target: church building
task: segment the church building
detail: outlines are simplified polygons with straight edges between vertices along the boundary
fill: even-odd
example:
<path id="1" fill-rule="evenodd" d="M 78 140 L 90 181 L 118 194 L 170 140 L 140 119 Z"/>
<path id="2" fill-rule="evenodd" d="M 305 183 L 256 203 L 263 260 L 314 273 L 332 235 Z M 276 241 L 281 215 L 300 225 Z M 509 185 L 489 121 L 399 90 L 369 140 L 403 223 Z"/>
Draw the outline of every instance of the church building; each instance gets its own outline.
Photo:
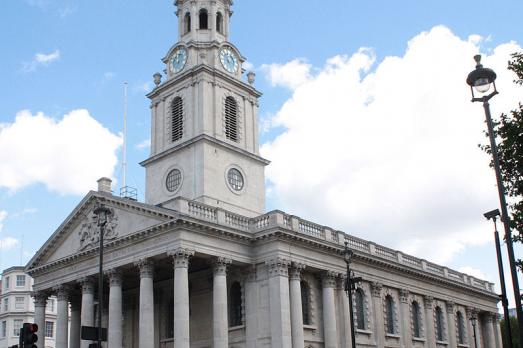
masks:
<path id="1" fill-rule="evenodd" d="M 353 292 L 353 317 L 358 347 L 446 347 L 495 348 L 502 348 L 497 309 L 498 296 L 491 283 L 278 210 L 265 213 L 264 169 L 270 162 L 259 155 L 258 110 L 261 94 L 255 87 L 255 74 L 241 69 L 245 59 L 229 38 L 232 0 L 176 0 L 179 39 L 167 52 L 163 60 L 165 71 L 154 75 L 155 89 L 147 95 L 151 102 L 151 154 L 141 164 L 147 173 L 145 203 L 112 194 L 110 179 L 101 178 L 97 191 L 89 192 L 28 263 L 25 271 L 34 278 L 35 320 L 40 327 L 45 327 L 47 298 L 57 297 L 56 348 L 86 348 L 93 342 L 81 339 L 81 326 L 98 326 L 97 313 L 101 312 L 102 326 L 109 329 L 106 347 L 115 348 L 233 348 L 338 348 L 351 347 L 349 301 L 343 285 L 346 269 L 344 258 L 345 242 L 354 253 L 352 267 L 361 280 Z M 104 301 L 98 300 L 100 214 L 95 214 L 102 205 L 109 210 L 104 226 Z"/>

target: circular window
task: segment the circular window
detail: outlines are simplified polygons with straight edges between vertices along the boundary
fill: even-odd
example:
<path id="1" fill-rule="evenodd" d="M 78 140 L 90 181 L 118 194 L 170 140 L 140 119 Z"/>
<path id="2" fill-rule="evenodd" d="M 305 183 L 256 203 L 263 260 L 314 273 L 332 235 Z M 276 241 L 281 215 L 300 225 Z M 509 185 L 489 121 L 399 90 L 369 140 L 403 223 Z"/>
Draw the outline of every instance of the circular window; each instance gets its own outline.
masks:
<path id="1" fill-rule="evenodd" d="M 169 192 L 175 192 L 179 189 L 182 179 L 182 174 L 180 170 L 178 169 L 172 169 L 167 176 L 166 181 L 166 187 Z"/>
<path id="2" fill-rule="evenodd" d="M 230 168 L 227 174 L 227 179 L 230 186 L 230 187 L 236 191 L 240 191 L 243 189 L 244 185 L 244 179 L 241 173 L 238 169 L 234 168 Z"/>

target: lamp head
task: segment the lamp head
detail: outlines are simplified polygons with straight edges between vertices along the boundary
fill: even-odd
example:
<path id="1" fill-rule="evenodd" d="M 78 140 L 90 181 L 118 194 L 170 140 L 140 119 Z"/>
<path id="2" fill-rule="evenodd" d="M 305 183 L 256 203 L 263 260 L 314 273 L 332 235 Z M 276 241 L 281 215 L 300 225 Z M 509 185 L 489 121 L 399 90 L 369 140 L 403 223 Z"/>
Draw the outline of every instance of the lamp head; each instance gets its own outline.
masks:
<path id="1" fill-rule="evenodd" d="M 108 216 L 112 213 L 110 209 L 108 208 L 103 204 L 99 204 L 94 210 L 93 212 L 96 216 L 98 220 L 98 224 L 99 226 L 104 225 L 107 223 Z"/>
<path id="2" fill-rule="evenodd" d="M 471 72 L 468 76 L 466 82 L 471 88 L 473 99 L 473 101 L 478 101 L 482 99 L 482 97 L 487 97 L 488 100 L 493 96 L 498 93 L 496 89 L 495 82 L 497 75 L 493 70 L 488 68 L 484 68 L 481 62 L 481 55 L 477 55 L 473 57 L 476 62 L 476 69 Z M 492 92 L 487 95 L 490 90 Z M 477 92 L 478 96 L 475 96 Z"/>
<path id="3" fill-rule="evenodd" d="M 353 251 L 348 247 L 348 242 L 345 242 L 345 246 L 344 257 L 346 263 L 351 263 L 353 255 L 354 255 Z"/>
<path id="4" fill-rule="evenodd" d="M 499 210 L 497 209 L 490 211 L 484 214 L 484 217 L 488 220 L 495 219 L 499 216 L 501 215 Z"/>

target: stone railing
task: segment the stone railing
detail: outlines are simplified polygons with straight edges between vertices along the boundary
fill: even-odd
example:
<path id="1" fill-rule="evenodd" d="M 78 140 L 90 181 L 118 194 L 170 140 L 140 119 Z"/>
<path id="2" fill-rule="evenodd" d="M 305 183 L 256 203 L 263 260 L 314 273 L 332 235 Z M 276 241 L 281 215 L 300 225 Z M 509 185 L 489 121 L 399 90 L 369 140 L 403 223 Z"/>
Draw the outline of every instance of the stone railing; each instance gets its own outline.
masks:
<path id="1" fill-rule="evenodd" d="M 363 239 L 348 235 L 342 232 L 300 218 L 277 210 L 253 218 L 249 218 L 215 207 L 178 197 L 174 202 L 174 209 L 180 213 L 195 217 L 225 226 L 247 232 L 256 233 L 275 228 L 285 229 L 306 236 L 333 243 L 343 247 L 346 241 L 349 248 L 385 260 L 422 271 L 457 282 L 485 290 L 494 293 L 494 284 L 430 262 L 377 244 Z"/>

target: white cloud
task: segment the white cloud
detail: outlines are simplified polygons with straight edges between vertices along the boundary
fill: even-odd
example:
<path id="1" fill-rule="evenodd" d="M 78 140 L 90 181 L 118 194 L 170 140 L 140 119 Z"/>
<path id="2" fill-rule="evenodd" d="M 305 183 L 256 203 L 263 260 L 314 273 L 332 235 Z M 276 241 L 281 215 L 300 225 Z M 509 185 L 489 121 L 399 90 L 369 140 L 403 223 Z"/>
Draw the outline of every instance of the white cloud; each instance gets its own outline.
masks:
<path id="1" fill-rule="evenodd" d="M 291 89 L 295 89 L 301 85 L 309 81 L 311 77 L 311 70 L 312 66 L 302 59 L 295 59 L 285 64 L 272 64 L 268 65 L 266 64 L 262 65 L 262 69 L 265 73 L 265 77 L 269 80 L 272 86 L 279 86 Z"/>
<path id="2" fill-rule="evenodd" d="M 47 66 L 56 61 L 60 59 L 60 52 L 58 49 L 48 54 L 40 53 L 36 54 L 31 62 L 26 62 L 22 63 L 22 72 L 31 72 L 35 71 L 38 67 L 43 66 Z"/>
<path id="3" fill-rule="evenodd" d="M 8 214 L 6 211 L 0 210 L 0 232 L 2 231 L 3 227 L 3 222 L 6 218 Z"/>
<path id="4" fill-rule="evenodd" d="M 436 262 L 447 263 L 465 247 L 490 242 L 490 232 L 481 214 L 497 206 L 494 176 L 488 166 L 490 158 L 478 149 L 477 145 L 485 142 L 483 108 L 470 102 L 470 91 L 465 82 L 466 75 L 474 68 L 473 56 L 479 51 L 476 39 L 462 40 L 445 27 L 439 26 L 413 37 L 402 57 L 386 57 L 378 64 L 372 50 L 362 49 L 350 56 L 337 56 L 330 59 L 322 69 L 312 75 L 313 68 L 302 60 L 294 60 L 286 64 L 265 65 L 272 84 L 292 88 L 293 94 L 271 120 L 273 127 L 281 127 L 285 130 L 273 140 L 262 146 L 261 153 L 273 163 L 266 169 L 270 185 L 266 193 L 275 205 L 292 213 L 407 252 Z M 522 91 L 512 83 L 513 76 L 505 70 L 509 54 L 522 48 L 513 42 L 497 46 L 484 60 L 484 64 L 498 72 L 497 88 L 503 92 L 492 100 L 493 116 L 516 106 Z"/>
<path id="5" fill-rule="evenodd" d="M 147 139 L 135 145 L 136 148 L 142 150 L 140 149 L 145 149 L 150 147 L 151 143 L 151 140 L 149 139 Z"/>
<path id="6" fill-rule="evenodd" d="M 19 243 L 20 242 L 16 239 L 11 237 L 5 237 L 7 238 L 0 239 L 0 250 L 5 251 L 11 250 L 12 248 L 16 247 Z"/>
<path id="7" fill-rule="evenodd" d="M 480 270 L 469 266 L 465 266 L 460 268 L 459 267 L 458 271 L 472 276 L 478 279 L 483 280 L 490 279 Z"/>
<path id="8" fill-rule="evenodd" d="M 92 118 L 87 110 L 75 110 L 66 115 L 59 121 L 40 113 L 33 115 L 26 110 L 18 113 L 14 123 L 4 124 L 0 131 L 0 186 L 14 191 L 36 183 L 45 184 L 50 190 L 65 194 L 83 194 L 96 187 L 96 180 L 103 176 L 112 177 L 117 161 L 116 153 L 122 142 L 121 137 L 113 134 L 96 120 Z"/>
<path id="9" fill-rule="evenodd" d="M 256 68 L 254 66 L 251 62 L 245 61 L 244 63 L 243 61 L 242 68 L 245 69 L 247 71 L 252 71 Z"/>

